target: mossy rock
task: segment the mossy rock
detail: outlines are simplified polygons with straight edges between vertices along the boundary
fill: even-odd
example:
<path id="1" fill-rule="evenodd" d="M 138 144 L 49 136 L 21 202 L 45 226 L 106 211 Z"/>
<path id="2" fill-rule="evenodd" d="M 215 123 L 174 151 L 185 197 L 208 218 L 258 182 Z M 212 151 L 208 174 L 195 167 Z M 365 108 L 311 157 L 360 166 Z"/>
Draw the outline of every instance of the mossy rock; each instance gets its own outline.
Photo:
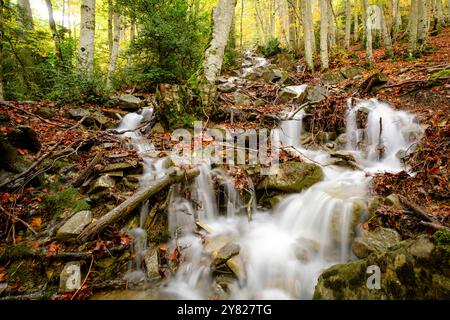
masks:
<path id="1" fill-rule="evenodd" d="M 51 214 L 58 217 L 64 213 L 68 215 L 79 212 L 85 210 L 90 210 L 91 206 L 85 201 L 77 189 L 71 188 L 66 189 L 57 191 L 54 191 L 45 199 L 44 204 L 45 208 L 48 209 Z"/>

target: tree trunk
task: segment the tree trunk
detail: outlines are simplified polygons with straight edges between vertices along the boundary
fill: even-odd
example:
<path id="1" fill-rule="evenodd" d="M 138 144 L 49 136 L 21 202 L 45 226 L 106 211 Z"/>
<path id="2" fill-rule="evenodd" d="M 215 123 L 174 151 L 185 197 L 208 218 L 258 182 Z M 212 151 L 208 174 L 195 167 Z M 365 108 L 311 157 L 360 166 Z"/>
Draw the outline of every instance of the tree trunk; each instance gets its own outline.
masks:
<path id="1" fill-rule="evenodd" d="M 0 102 L 4 101 L 4 97 L 3 80 L 4 82 L 3 75 L 3 38 L 4 34 L 3 23 L 3 10 L 4 4 L 3 0 L 0 0 Z"/>
<path id="2" fill-rule="evenodd" d="M 370 22 L 370 18 L 367 16 L 368 0 L 364 0 L 364 5 L 363 10 L 365 13 L 366 11 L 364 24 L 366 25 L 366 29 L 365 27 L 366 33 L 365 37 L 366 39 L 366 52 L 367 58 L 369 65 L 373 65 L 374 63 L 373 51 L 372 44 L 372 28 Z"/>
<path id="3" fill-rule="evenodd" d="M 51 1 L 52 0 L 46 0 L 47 10 L 48 8 L 49 21 L 50 29 L 51 29 L 54 42 L 55 50 L 55 54 L 57 61 L 58 64 L 61 65 L 63 59 L 62 54 L 60 43 L 59 35 L 56 26 L 53 13 L 53 7 Z"/>
<path id="4" fill-rule="evenodd" d="M 111 89 L 112 82 L 112 78 L 114 74 L 116 66 L 120 44 L 120 38 L 121 26 L 122 26 L 121 22 L 121 18 L 120 14 L 115 12 L 113 15 L 113 29 L 114 27 L 113 36 L 113 42 L 112 49 L 110 55 L 110 60 L 107 77 L 107 87 Z"/>
<path id="5" fill-rule="evenodd" d="M 328 20 L 328 25 L 329 31 L 328 35 L 329 39 L 329 48 L 335 48 L 337 45 L 337 35 L 336 20 L 334 15 L 334 11 L 332 3 L 332 0 L 327 0 L 328 6 L 327 10 Z"/>
<path id="6" fill-rule="evenodd" d="M 136 35 L 136 22 L 134 18 L 131 18 L 130 27 L 130 48 L 134 42 Z M 128 53 L 127 62 L 128 67 L 130 67 L 132 63 L 132 54 L 130 53 Z"/>
<path id="7" fill-rule="evenodd" d="M 443 5 L 441 0 L 435 0 L 436 2 L 436 7 L 437 17 L 439 22 L 441 26 L 445 24 L 445 21 L 443 9 Z"/>
<path id="8" fill-rule="evenodd" d="M 94 55 L 95 33 L 95 0 L 81 0 L 81 26 L 80 30 L 79 51 L 79 71 L 83 72 L 92 73 L 94 64 Z"/>
<path id="9" fill-rule="evenodd" d="M 350 48 L 351 28 L 352 15 L 351 12 L 351 0 L 346 0 L 345 14 L 346 16 L 345 36 L 345 47 L 348 51 Z"/>
<path id="10" fill-rule="evenodd" d="M 108 44 L 110 55 L 111 55 L 113 44 L 113 13 L 114 15 L 113 6 L 113 2 L 112 0 L 108 0 Z"/>
<path id="11" fill-rule="evenodd" d="M 327 0 L 320 0 L 320 11 L 321 15 L 320 34 L 320 48 L 321 66 L 321 70 L 325 70 L 329 68 L 328 45 L 328 5 Z"/>
<path id="12" fill-rule="evenodd" d="M 359 24 L 358 7 L 358 0 L 355 0 L 354 7 L 354 25 L 354 41 L 357 42 L 359 41 Z"/>
<path id="13" fill-rule="evenodd" d="M 367 1 L 365 0 L 360 0 L 361 16 L 362 23 L 363 29 L 363 39 L 364 43 L 366 40 L 367 30 Z"/>
<path id="14" fill-rule="evenodd" d="M 295 13 L 295 9 L 293 5 L 293 1 L 288 1 L 288 15 L 289 27 L 288 31 L 289 39 L 289 46 L 294 52 L 298 47 L 296 33 L 296 24 Z"/>
<path id="15" fill-rule="evenodd" d="M 408 52 L 409 56 L 413 56 L 416 53 L 417 49 L 418 27 L 418 0 L 411 0 L 411 5 L 409 19 L 409 33 L 408 48 Z"/>
<path id="16" fill-rule="evenodd" d="M 33 19 L 32 12 L 29 0 L 18 0 L 17 4 L 20 8 L 20 11 L 18 15 L 18 20 L 22 26 L 26 29 L 33 30 L 34 28 L 34 24 Z"/>
<path id="17" fill-rule="evenodd" d="M 236 3 L 236 0 L 219 0 L 217 7 L 213 9 L 213 16 L 212 37 L 208 47 L 206 50 L 203 65 L 203 71 L 202 78 L 200 82 L 200 97 L 205 111 L 208 115 L 213 110 L 217 92 L 216 81 L 220 74 L 222 67 L 225 48 L 227 44 L 233 20 Z"/>
<path id="18" fill-rule="evenodd" d="M 385 46 L 386 56 L 389 58 L 393 58 L 394 55 L 393 50 L 391 35 L 390 35 L 385 15 L 385 11 L 384 11 L 382 6 L 380 6 L 381 14 L 381 21 L 382 33 L 384 41 Z"/>
<path id="19" fill-rule="evenodd" d="M 313 36 L 312 16 L 312 12 L 311 3 L 309 0 L 301 0 L 302 9 L 304 24 L 304 31 L 305 53 L 305 59 L 307 67 L 310 71 L 314 72 L 313 49 L 313 43 L 315 40 Z"/>
<path id="20" fill-rule="evenodd" d="M 422 50 L 426 44 L 428 28 L 427 27 L 427 18 L 428 12 L 426 2 L 426 0 L 418 0 L 418 12 L 417 39 L 419 46 L 419 50 L 422 51 Z"/>
<path id="21" fill-rule="evenodd" d="M 393 0 L 393 24 L 392 39 L 395 40 L 397 39 L 397 36 L 400 30 L 400 28 L 402 24 L 402 20 L 400 10 L 400 0 Z"/>

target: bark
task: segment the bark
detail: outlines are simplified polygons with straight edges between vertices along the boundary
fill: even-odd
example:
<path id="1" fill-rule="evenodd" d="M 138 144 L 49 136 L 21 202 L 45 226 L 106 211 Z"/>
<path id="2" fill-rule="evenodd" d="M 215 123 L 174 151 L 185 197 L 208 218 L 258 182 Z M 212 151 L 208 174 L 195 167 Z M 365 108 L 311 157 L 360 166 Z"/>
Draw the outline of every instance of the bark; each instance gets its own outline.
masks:
<path id="1" fill-rule="evenodd" d="M 201 75 L 200 88 L 200 97 L 205 111 L 208 115 L 213 108 L 217 92 L 216 81 L 220 75 L 222 67 L 225 48 L 228 42 L 230 31 L 232 26 L 236 3 L 236 0 L 219 0 L 218 6 L 213 9 L 213 16 L 212 37 L 208 47 L 206 50 L 203 65 L 203 74 Z"/>
<path id="2" fill-rule="evenodd" d="M 131 214 L 135 208 L 155 194 L 176 183 L 182 182 L 184 180 L 189 180 L 199 175 L 199 169 L 194 169 L 184 172 L 178 169 L 174 169 L 168 173 L 162 178 L 153 182 L 150 186 L 145 187 L 141 189 L 134 195 L 129 198 L 124 202 L 103 216 L 98 220 L 92 223 L 79 235 L 78 240 L 81 241 L 85 241 L 91 239 L 97 235 L 109 225 Z"/>
<path id="3" fill-rule="evenodd" d="M 132 18 L 130 24 L 130 48 L 134 42 L 136 35 L 136 22 L 134 18 Z M 128 53 L 127 62 L 128 66 L 130 67 L 132 63 L 132 54 L 130 53 Z"/>
<path id="4" fill-rule="evenodd" d="M 418 27 L 418 0 L 411 0 L 411 5 L 409 19 L 409 33 L 408 48 L 408 52 L 409 56 L 413 56 L 417 50 Z"/>
<path id="5" fill-rule="evenodd" d="M 444 16 L 442 0 L 435 0 L 436 2 L 436 11 L 438 20 L 441 25 L 443 25 L 445 24 L 445 20 Z"/>
<path id="6" fill-rule="evenodd" d="M 363 41 L 366 41 L 367 30 L 367 1 L 365 0 L 360 0 L 361 19 L 362 20 L 363 32 Z"/>
<path id="7" fill-rule="evenodd" d="M 83 72 L 92 73 L 93 70 L 94 60 L 95 28 L 95 0 L 81 0 L 81 24 L 79 46 L 79 71 Z"/>
<path id="8" fill-rule="evenodd" d="M 393 18 L 393 24 L 392 39 L 396 39 L 399 32 L 402 24 L 402 20 L 400 12 L 400 0 L 393 0 L 393 15 L 392 20 Z"/>
<path id="9" fill-rule="evenodd" d="M 329 35 L 328 33 L 329 39 L 329 48 L 335 48 L 337 44 L 337 32 L 336 21 L 334 13 L 333 5 L 332 4 L 332 0 L 327 0 L 328 5 L 327 12 L 328 17 L 328 21 Z"/>
<path id="10" fill-rule="evenodd" d="M 53 13 L 53 8 L 51 0 L 46 0 L 46 5 L 48 10 L 49 20 L 49 24 L 52 34 L 54 42 L 55 50 L 55 54 L 57 61 L 59 65 L 61 64 L 63 59 L 62 54 L 60 43 L 59 35 L 56 26 Z"/>
<path id="11" fill-rule="evenodd" d="M 32 12 L 29 0 L 18 0 L 17 4 L 20 8 L 20 11 L 18 16 L 18 20 L 21 25 L 26 29 L 33 30 L 34 28 L 34 24 L 33 19 Z"/>
<path id="12" fill-rule="evenodd" d="M 295 12 L 295 8 L 293 4 L 293 1 L 288 1 L 288 19 L 289 27 L 288 31 L 289 39 L 289 45 L 291 49 L 295 51 L 298 47 L 296 33 L 296 25 Z"/>
<path id="13" fill-rule="evenodd" d="M 108 45 L 110 54 L 111 54 L 113 45 L 113 17 L 114 13 L 113 8 L 113 2 L 112 0 L 108 0 Z"/>
<path id="14" fill-rule="evenodd" d="M 321 15 L 320 34 L 320 48 L 321 66 L 321 70 L 325 70 L 329 68 L 328 45 L 328 5 L 327 0 L 320 0 L 320 11 Z"/>
<path id="15" fill-rule="evenodd" d="M 112 78 L 114 74 L 116 66 L 119 51 L 121 26 L 122 26 L 121 22 L 121 18 L 120 14 L 115 12 L 113 15 L 114 28 L 113 35 L 113 42 L 112 49 L 110 53 L 110 61 L 108 70 L 107 81 L 107 87 L 111 87 L 112 83 Z"/>
<path id="16" fill-rule="evenodd" d="M 355 0 L 354 7 L 354 40 L 356 43 L 359 39 L 359 24 L 358 7 L 358 0 Z"/>
<path id="17" fill-rule="evenodd" d="M 363 11 L 366 12 L 365 17 L 364 23 L 366 27 L 365 26 L 366 34 L 365 36 L 366 40 L 366 52 L 367 58 L 369 65 L 373 65 L 374 63 L 373 51 L 372 44 L 372 29 L 370 25 L 370 20 L 368 16 L 367 17 L 368 0 L 364 0 L 364 4 Z"/>
<path id="18" fill-rule="evenodd" d="M 301 0 L 302 9 L 304 25 L 304 33 L 305 55 L 305 59 L 307 67 L 310 71 L 314 72 L 313 49 L 313 43 L 315 40 L 312 35 L 313 31 L 312 22 L 312 15 L 311 4 L 309 0 Z"/>
<path id="19" fill-rule="evenodd" d="M 394 54 L 393 51 L 392 41 L 391 36 L 389 32 L 387 23 L 384 11 L 382 7 L 383 6 L 380 6 L 381 14 L 381 21 L 382 33 L 384 41 L 385 47 L 386 55 L 388 58 L 392 58 Z"/>
<path id="20" fill-rule="evenodd" d="M 422 50 L 426 43 L 428 29 L 427 26 L 427 18 L 428 12 L 426 2 L 425 0 L 418 0 L 418 12 L 417 39 L 419 46 L 420 50 Z"/>
<path id="21" fill-rule="evenodd" d="M 3 76 L 3 37 L 4 33 L 3 24 L 3 10 L 4 4 L 3 0 L 0 0 L 0 102 L 4 101 L 4 97 L 3 82 L 4 81 Z"/>
<path id="22" fill-rule="evenodd" d="M 81 171 L 80 175 L 77 178 L 73 183 L 73 186 L 77 188 L 82 186 L 85 181 L 92 173 L 93 172 L 96 165 L 99 164 L 103 157 L 104 153 L 103 151 L 99 151 L 94 158 L 85 169 Z"/>
<path id="23" fill-rule="evenodd" d="M 345 47 L 348 51 L 350 48 L 351 28 L 352 15 L 351 12 L 351 0 L 346 0 L 345 14 L 346 16 L 345 36 Z"/>

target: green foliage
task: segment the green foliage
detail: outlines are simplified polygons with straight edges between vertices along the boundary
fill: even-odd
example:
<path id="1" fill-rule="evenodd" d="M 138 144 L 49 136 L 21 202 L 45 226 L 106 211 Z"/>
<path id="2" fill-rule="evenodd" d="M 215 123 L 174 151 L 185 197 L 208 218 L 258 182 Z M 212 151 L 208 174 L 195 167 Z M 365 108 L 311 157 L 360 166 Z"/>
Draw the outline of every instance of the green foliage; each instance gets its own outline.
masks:
<path id="1" fill-rule="evenodd" d="M 450 256 L 450 232 L 447 230 L 440 230 L 434 233 L 434 241 L 437 246 L 441 248 Z"/>
<path id="2" fill-rule="evenodd" d="M 278 38 L 274 37 L 272 37 L 266 44 L 258 46 L 258 52 L 260 52 L 264 57 L 269 58 L 286 51 L 286 49 L 281 47 L 281 45 Z"/>
<path id="3" fill-rule="evenodd" d="M 74 213 L 81 211 L 90 209 L 90 205 L 86 201 L 82 200 L 82 197 L 77 189 L 71 188 L 61 190 L 55 190 L 45 199 L 44 204 L 45 208 L 50 211 L 51 214 L 58 216 L 62 214 L 66 209 L 70 209 Z M 51 189 L 56 189 L 56 186 L 52 186 Z"/>
<path id="4" fill-rule="evenodd" d="M 442 70 L 434 73 L 431 75 L 431 79 L 434 80 L 440 79 L 442 78 L 446 78 L 450 77 L 450 70 L 448 69 L 444 70 Z"/>

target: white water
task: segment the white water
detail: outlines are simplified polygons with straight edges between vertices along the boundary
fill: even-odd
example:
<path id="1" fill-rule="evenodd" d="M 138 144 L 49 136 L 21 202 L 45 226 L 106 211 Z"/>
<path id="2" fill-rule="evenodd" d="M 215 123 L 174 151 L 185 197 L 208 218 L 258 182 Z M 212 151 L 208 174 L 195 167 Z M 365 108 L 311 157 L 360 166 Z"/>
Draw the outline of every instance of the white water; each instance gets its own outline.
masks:
<path id="1" fill-rule="evenodd" d="M 375 100 L 359 102 L 355 107 L 349 106 L 347 121 L 347 135 L 351 138 L 346 151 L 353 153 L 363 171 L 356 171 L 334 166 L 324 166 L 324 179 L 304 192 L 289 196 L 270 212 L 256 211 L 255 197 L 250 205 L 252 216 L 251 222 L 247 215 L 247 204 L 243 203 L 234 187 L 232 180 L 224 171 L 211 169 L 208 163 L 202 164 L 200 174 L 193 184 L 191 197 L 187 198 L 175 187 L 169 209 L 169 229 L 175 239 L 171 245 L 183 248 L 183 261 L 162 292 L 181 299 L 207 299 L 221 297 L 222 292 L 214 282 L 210 267 L 211 261 L 209 244 L 196 234 L 196 221 L 201 223 L 208 231 L 201 230 L 209 243 L 238 243 L 241 248 L 240 254 L 244 267 L 240 281 L 236 281 L 229 286 L 230 299 L 311 299 L 319 276 L 323 270 L 334 264 L 348 261 L 354 258 L 351 252 L 351 240 L 357 225 L 366 218 L 365 214 L 368 185 L 371 179 L 367 172 L 388 171 L 394 172 L 405 169 L 396 154 L 409 149 L 423 129 L 415 123 L 414 116 L 405 112 L 395 111 L 388 105 Z M 326 152 L 306 150 L 301 145 L 303 113 L 299 113 L 291 120 L 282 122 L 279 129 L 281 146 L 294 147 L 293 152 L 298 152 L 305 161 L 311 161 L 325 165 L 330 157 Z M 141 183 L 157 178 L 164 174 L 163 160 L 144 157 L 145 169 Z M 129 114 L 123 120 L 118 130 L 126 130 L 138 128 L 143 119 L 143 115 Z M 151 148 L 138 132 L 124 134 L 131 138 L 134 146 L 143 154 Z M 366 130 L 357 130 L 356 113 L 360 108 L 368 112 L 368 125 Z M 384 147 L 384 155 L 380 160 L 378 149 L 380 142 L 380 117 L 383 124 L 381 142 Z M 138 228 L 133 231 L 136 238 L 134 246 L 139 248 L 143 229 Z M 131 278 L 141 271 L 141 266 L 136 262 L 137 268 L 127 275 Z M 359 148 L 361 139 L 366 136 L 365 148 Z M 218 185 L 224 195 L 217 198 Z M 142 215 L 149 211 L 144 205 Z"/>

